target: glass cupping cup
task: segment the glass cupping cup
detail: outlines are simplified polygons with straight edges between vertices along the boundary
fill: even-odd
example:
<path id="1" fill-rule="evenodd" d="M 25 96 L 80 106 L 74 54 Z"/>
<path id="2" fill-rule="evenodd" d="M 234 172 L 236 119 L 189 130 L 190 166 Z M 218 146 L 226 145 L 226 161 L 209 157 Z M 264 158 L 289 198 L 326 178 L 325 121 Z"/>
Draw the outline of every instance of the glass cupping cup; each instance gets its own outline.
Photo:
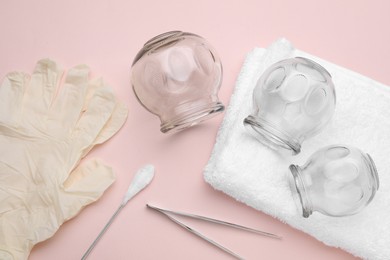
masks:
<path id="1" fill-rule="evenodd" d="M 257 83 L 253 92 L 253 110 L 251 114 L 245 118 L 244 123 L 248 131 L 254 135 L 260 142 L 274 149 L 279 150 L 280 148 L 290 150 L 294 155 L 300 152 L 302 143 L 305 139 L 314 135 L 322 129 L 334 114 L 336 99 L 335 91 L 331 76 L 322 66 L 309 59 L 300 57 L 296 57 L 280 61 L 272 65 L 262 74 Z"/>
<path id="2" fill-rule="evenodd" d="M 161 129 L 163 133 L 187 128 L 213 116 L 224 110 L 223 104 L 219 101 L 218 94 L 222 81 L 222 64 L 214 48 L 203 38 L 195 34 L 178 31 L 172 31 L 157 36 L 146 42 L 135 58 L 132 66 L 131 81 L 134 92 L 138 100 L 146 109 L 160 118 L 161 124 Z"/>
<path id="3" fill-rule="evenodd" d="M 315 211 L 330 216 L 341 217 L 355 214 L 359 212 L 372 201 L 379 187 L 379 177 L 373 160 L 369 155 L 354 147 L 342 145 L 333 145 L 321 149 L 314 153 L 303 166 L 293 165 L 290 166 L 289 182 L 292 195 L 301 215 L 308 217 Z"/>

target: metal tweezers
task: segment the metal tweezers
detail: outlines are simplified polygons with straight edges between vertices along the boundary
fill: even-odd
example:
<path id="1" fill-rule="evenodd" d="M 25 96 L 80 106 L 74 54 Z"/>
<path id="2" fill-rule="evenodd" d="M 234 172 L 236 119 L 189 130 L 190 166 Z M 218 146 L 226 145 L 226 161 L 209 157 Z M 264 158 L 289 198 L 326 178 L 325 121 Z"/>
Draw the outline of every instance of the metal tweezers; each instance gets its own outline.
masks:
<path id="1" fill-rule="evenodd" d="M 180 226 L 184 228 L 188 231 L 220 249 L 229 254 L 240 260 L 244 260 L 244 258 L 222 245 L 209 238 L 185 224 L 181 222 L 172 216 L 173 215 L 181 216 L 196 219 L 227 226 L 255 233 L 260 235 L 265 236 L 272 238 L 281 239 L 281 237 L 277 235 L 270 233 L 250 228 L 236 224 L 207 217 L 198 215 L 185 213 L 176 211 L 169 210 L 156 207 L 149 204 L 146 204 L 147 207 L 161 213 Z"/>

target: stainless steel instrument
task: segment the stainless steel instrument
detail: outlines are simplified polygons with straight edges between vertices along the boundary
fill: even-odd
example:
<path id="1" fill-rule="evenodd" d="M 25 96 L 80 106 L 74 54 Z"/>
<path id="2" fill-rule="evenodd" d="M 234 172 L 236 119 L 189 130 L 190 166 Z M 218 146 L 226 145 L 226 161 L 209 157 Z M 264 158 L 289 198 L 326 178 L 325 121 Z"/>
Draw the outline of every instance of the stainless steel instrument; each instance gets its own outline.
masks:
<path id="1" fill-rule="evenodd" d="M 173 215 L 186 217 L 205 221 L 234 228 L 242 230 L 277 239 L 281 239 L 281 237 L 277 235 L 270 233 L 250 228 L 240 225 L 232 223 L 203 216 L 181 212 L 164 209 L 148 204 L 146 206 L 150 209 L 152 209 L 166 216 L 172 221 L 180 226 L 184 228 L 188 231 L 222 250 L 238 259 L 243 260 L 244 258 L 224 246 L 209 238 L 187 225 L 175 218 Z"/>

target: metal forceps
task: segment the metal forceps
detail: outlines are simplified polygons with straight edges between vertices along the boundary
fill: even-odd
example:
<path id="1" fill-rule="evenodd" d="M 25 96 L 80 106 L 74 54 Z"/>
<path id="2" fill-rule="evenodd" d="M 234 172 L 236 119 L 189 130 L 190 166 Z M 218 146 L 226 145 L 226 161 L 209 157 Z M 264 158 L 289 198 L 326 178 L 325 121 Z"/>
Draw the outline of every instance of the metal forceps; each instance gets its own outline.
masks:
<path id="1" fill-rule="evenodd" d="M 149 204 L 146 204 L 147 207 L 156 211 L 166 216 L 172 221 L 182 227 L 188 231 L 220 249 L 229 254 L 240 260 L 244 260 L 244 258 L 237 254 L 232 251 L 224 246 L 209 238 L 187 225 L 174 218 L 173 215 L 186 217 L 190 218 L 197 219 L 213 223 L 231 227 L 234 228 L 247 231 L 254 233 L 272 238 L 281 239 L 281 237 L 277 235 L 270 233 L 250 228 L 236 224 L 199 215 L 192 214 L 164 209 L 153 206 Z"/>

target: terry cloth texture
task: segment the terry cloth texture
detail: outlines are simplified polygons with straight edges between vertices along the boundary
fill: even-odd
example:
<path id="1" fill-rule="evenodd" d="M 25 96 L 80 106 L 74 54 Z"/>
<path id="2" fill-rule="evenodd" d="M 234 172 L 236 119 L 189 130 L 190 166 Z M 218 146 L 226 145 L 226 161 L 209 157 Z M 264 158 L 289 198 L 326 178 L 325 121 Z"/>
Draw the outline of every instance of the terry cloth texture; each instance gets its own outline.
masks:
<path id="1" fill-rule="evenodd" d="M 341 248 L 357 256 L 367 259 L 390 260 L 390 88 L 373 80 L 294 48 L 286 39 L 280 39 L 267 49 L 255 48 L 248 54 L 236 83 L 235 89 L 218 134 L 212 154 L 204 172 L 204 179 L 215 188 L 254 208 L 272 216 L 294 227 L 307 233 L 328 245 Z M 335 84 L 337 101 L 335 113 L 330 122 L 321 133 L 303 142 L 301 154 L 295 156 L 280 156 L 254 139 L 245 129 L 243 121 L 252 111 L 252 93 L 256 83 L 262 72 L 275 62 L 297 56 L 309 58 L 320 64 L 329 71 Z M 296 209 L 290 190 L 287 177 L 289 164 L 303 165 L 312 153 L 323 147 L 332 144 L 352 145 L 371 155 L 377 167 L 380 182 L 379 189 L 371 203 L 361 212 L 353 216 L 336 218 L 325 216 L 316 212 L 307 219 L 302 217 Z"/>

